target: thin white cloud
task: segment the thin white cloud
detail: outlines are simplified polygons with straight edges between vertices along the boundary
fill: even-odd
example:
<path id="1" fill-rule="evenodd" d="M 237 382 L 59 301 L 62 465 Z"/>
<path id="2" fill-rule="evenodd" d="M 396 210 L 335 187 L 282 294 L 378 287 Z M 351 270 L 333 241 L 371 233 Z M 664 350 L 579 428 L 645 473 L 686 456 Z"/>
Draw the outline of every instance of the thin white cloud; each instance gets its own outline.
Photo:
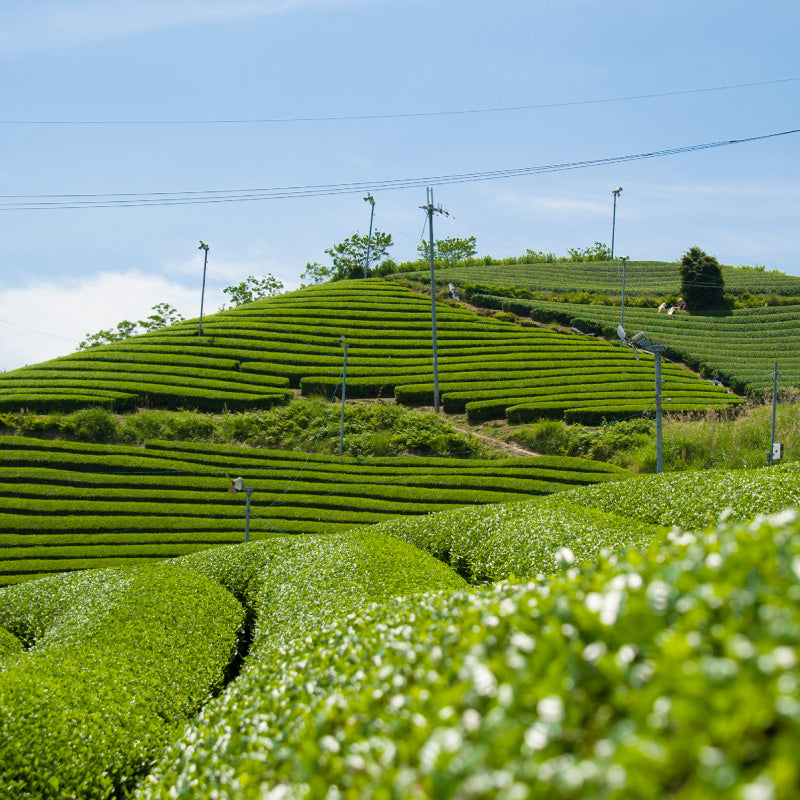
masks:
<path id="1" fill-rule="evenodd" d="M 69 3 L 58 0 L 47 0 L 36 2 L 16 2 L 11 9 L 5 9 L 0 24 L 0 53 L 9 53 L 56 45 L 68 46 L 106 38 L 130 35 L 163 28 L 191 24 L 255 18 L 287 12 L 308 6 L 352 4 L 353 0 L 225 0 L 140 0 L 134 3 L 109 2 L 109 0 L 73 0 Z"/>
<path id="2" fill-rule="evenodd" d="M 507 191 L 495 195 L 494 200 L 498 205 L 504 205 L 513 209 L 517 212 L 545 212 L 560 216 L 578 214 L 608 215 L 608 205 L 597 201 L 565 196 L 560 197 L 536 195 Z"/>

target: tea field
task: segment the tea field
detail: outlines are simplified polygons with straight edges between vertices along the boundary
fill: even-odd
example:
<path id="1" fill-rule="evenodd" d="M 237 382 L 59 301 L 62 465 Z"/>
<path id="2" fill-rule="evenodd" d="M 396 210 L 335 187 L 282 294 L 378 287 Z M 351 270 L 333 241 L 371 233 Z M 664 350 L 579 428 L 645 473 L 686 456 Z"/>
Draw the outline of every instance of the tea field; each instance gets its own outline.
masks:
<path id="1" fill-rule="evenodd" d="M 326 536 L 284 537 L 196 552 L 159 564 L 67 574 L 0 589 L 0 792 L 11 797 L 216 798 L 522 798 L 795 797 L 800 775 L 795 753 L 800 736 L 800 520 L 794 510 L 752 520 L 753 515 L 799 504 L 800 468 L 787 465 L 759 470 L 644 477 L 578 488 L 536 500 L 454 511 Z"/>
<path id="2" fill-rule="evenodd" d="M 266 299 L 205 318 L 201 337 L 194 321 L 186 321 L 168 328 L 0 375 L 0 411 L 67 411 L 98 403 L 119 411 L 141 406 L 211 410 L 261 408 L 286 401 L 294 390 L 331 397 L 338 391 L 343 367 L 342 335 L 348 343 L 347 396 L 351 398 L 391 397 L 406 405 L 432 405 L 434 397 L 430 299 L 396 283 L 374 279 L 325 284 Z M 573 415 L 595 418 L 635 414 L 654 409 L 654 377 L 652 357 L 637 364 L 630 353 L 605 342 L 480 316 L 460 305 L 439 304 L 437 315 L 439 383 L 444 411 L 467 414 L 475 421 L 504 416 L 509 407 L 521 404 L 541 408 L 544 415 L 563 416 L 568 408 Z M 675 411 L 735 405 L 739 398 L 676 366 L 664 367 Z"/>
<path id="3" fill-rule="evenodd" d="M 625 470 L 597 461 L 561 457 L 515 458 L 490 460 L 422 457 L 351 458 L 190 442 L 149 442 L 145 448 L 6 436 L 0 449 L 0 585 L 49 573 L 98 567 L 133 566 L 244 539 L 244 495 L 229 494 L 229 478 L 240 476 L 253 488 L 250 533 L 254 540 L 287 534 L 339 532 L 404 515 L 419 515 L 464 505 L 513 501 L 598 481 L 616 480 L 629 476 Z"/>
<path id="4" fill-rule="evenodd" d="M 653 308 L 625 308 L 625 327 L 629 335 L 643 329 L 651 341 L 666 346 L 665 356 L 684 362 L 708 378 L 720 380 L 743 393 L 771 392 L 773 367 L 777 361 L 780 383 L 783 390 L 800 387 L 800 305 L 734 309 L 728 314 L 708 316 L 678 312 L 672 315 L 660 314 Z M 588 331 L 601 332 L 608 337 L 616 337 L 615 331 L 620 319 L 620 308 L 593 304 L 576 304 L 539 300 L 513 300 L 515 309 L 541 321 L 556 321 Z M 509 300 L 497 299 L 498 306 L 508 306 Z"/>
<path id="5" fill-rule="evenodd" d="M 564 293 L 593 293 L 609 295 L 621 295 L 622 267 L 620 261 L 592 262 L 563 261 L 524 264 L 483 264 L 461 265 L 436 271 L 437 284 L 452 282 L 459 286 L 467 282 L 519 288 L 534 291 L 546 291 Z M 800 277 L 788 275 L 775 271 L 745 269 L 722 265 L 721 269 L 726 291 L 735 294 L 800 295 Z M 678 262 L 636 261 L 631 260 L 626 264 L 626 294 L 657 296 L 679 294 L 681 285 Z M 403 277 L 425 283 L 430 281 L 430 271 L 403 273 Z"/>

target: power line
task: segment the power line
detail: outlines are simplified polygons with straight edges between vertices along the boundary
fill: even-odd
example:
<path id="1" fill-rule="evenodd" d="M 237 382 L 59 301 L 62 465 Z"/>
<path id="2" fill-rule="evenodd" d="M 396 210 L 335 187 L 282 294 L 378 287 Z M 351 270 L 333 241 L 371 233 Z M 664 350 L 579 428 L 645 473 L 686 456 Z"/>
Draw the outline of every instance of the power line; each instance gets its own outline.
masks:
<path id="1" fill-rule="evenodd" d="M 269 124 L 384 120 L 515 112 L 625 102 L 648 99 L 725 91 L 800 81 L 800 76 L 755 82 L 613 97 L 524 105 L 416 112 L 376 114 L 251 118 L 173 120 L 166 119 L 134 120 L 44 120 L 14 119 L 0 120 L 0 125 L 41 126 L 143 126 L 228 125 Z"/>
<path id="2" fill-rule="evenodd" d="M 22 195 L 1 195 L 0 211 L 41 210 L 70 210 L 88 208 L 107 208 L 180 205 L 256 201 L 327 196 L 374 191 L 386 191 L 492 180 L 581 169 L 657 158 L 765 140 L 800 133 L 800 128 L 751 137 L 704 143 L 640 153 L 581 161 L 480 172 L 363 182 L 246 189 L 135 193 Z"/>

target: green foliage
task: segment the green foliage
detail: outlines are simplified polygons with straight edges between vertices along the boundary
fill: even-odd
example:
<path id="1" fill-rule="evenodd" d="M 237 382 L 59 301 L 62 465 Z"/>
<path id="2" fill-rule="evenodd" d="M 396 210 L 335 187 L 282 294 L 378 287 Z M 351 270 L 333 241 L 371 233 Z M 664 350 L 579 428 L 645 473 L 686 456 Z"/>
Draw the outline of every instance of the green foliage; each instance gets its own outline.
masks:
<path id="1" fill-rule="evenodd" d="M 353 279 L 368 277 L 373 273 L 373 265 L 381 261 L 393 244 L 391 234 L 375 230 L 370 237 L 355 233 L 343 241 L 324 250 L 332 259 L 332 280 Z M 367 264 L 367 253 L 369 249 L 369 263 Z"/>
<path id="2" fill-rule="evenodd" d="M 793 797 L 800 775 L 793 750 L 800 731 L 800 683 L 797 678 L 800 525 L 793 514 L 748 525 L 727 524 L 699 536 L 677 532 L 641 551 L 570 569 L 533 585 L 492 587 L 476 593 L 450 592 L 386 602 L 344 620 L 330 621 L 320 630 L 265 651 L 166 755 L 140 794 L 150 800 L 179 796 L 183 790 L 200 799 L 218 796 L 221 775 L 226 798 L 350 796 L 354 797 L 657 798 L 680 792 L 684 797 Z M 562 550 L 561 561 L 567 566 L 571 554 Z"/>
<path id="3" fill-rule="evenodd" d="M 573 262 L 586 262 L 611 261 L 611 250 L 605 243 L 595 241 L 594 245 L 582 249 L 578 248 L 568 248 L 569 260 Z"/>
<path id="4" fill-rule="evenodd" d="M 121 341 L 135 335 L 160 329 L 178 323 L 185 318 L 173 307 L 167 303 L 163 302 L 152 306 L 152 314 L 143 320 L 136 322 L 125 320 L 119 322 L 115 328 L 103 330 L 90 334 L 86 334 L 86 338 L 78 344 L 78 350 L 84 350 L 104 344 L 108 344 Z"/>
<path id="5" fill-rule="evenodd" d="M 334 269 L 330 267 L 322 265 L 317 262 L 307 262 L 305 269 L 301 275 L 301 283 L 300 288 L 311 285 L 317 285 L 328 281 L 333 275 Z"/>
<path id="6" fill-rule="evenodd" d="M 222 310 L 248 304 L 267 297 L 272 297 L 281 293 L 284 287 L 283 283 L 270 274 L 260 278 L 250 275 L 238 284 L 223 288 L 223 293 L 229 296 L 229 304 L 223 305 Z"/>
<path id="7" fill-rule="evenodd" d="M 691 311 L 701 311 L 725 308 L 724 281 L 720 266 L 715 258 L 707 254 L 698 247 L 692 247 L 684 254 L 680 265 L 681 285 L 681 291 Z"/>
<path id="8" fill-rule="evenodd" d="M 477 254 L 476 239 L 475 235 L 465 238 L 451 237 L 434 240 L 434 261 L 436 266 L 440 268 L 447 268 L 454 267 Z M 416 248 L 424 265 L 430 263 L 430 242 L 424 239 Z"/>
<path id="9" fill-rule="evenodd" d="M 122 797 L 194 712 L 208 700 L 219 685 L 235 649 L 244 611 L 231 595 L 208 579 L 175 566 L 157 566 L 135 570 L 97 571 L 42 580 L 4 589 L 0 594 L 0 623 L 25 642 L 27 650 L 8 663 L 0 676 L 0 790 L 5 798 Z"/>

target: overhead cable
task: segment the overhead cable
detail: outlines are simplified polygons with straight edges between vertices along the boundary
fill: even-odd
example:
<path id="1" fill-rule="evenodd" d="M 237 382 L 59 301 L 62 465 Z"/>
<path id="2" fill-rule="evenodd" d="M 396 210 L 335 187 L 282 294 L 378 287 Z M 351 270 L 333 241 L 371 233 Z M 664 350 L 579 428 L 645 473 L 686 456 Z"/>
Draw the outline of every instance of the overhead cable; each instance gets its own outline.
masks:
<path id="1" fill-rule="evenodd" d="M 627 155 L 527 167 L 457 174 L 332 184 L 243 189 L 133 193 L 24 195 L 0 195 L 0 211 L 43 210 L 182 205 L 256 201 L 328 196 L 354 193 L 396 190 L 492 180 L 581 169 L 658 158 L 759 141 L 800 133 L 800 128 L 751 137 L 704 143 Z"/>

